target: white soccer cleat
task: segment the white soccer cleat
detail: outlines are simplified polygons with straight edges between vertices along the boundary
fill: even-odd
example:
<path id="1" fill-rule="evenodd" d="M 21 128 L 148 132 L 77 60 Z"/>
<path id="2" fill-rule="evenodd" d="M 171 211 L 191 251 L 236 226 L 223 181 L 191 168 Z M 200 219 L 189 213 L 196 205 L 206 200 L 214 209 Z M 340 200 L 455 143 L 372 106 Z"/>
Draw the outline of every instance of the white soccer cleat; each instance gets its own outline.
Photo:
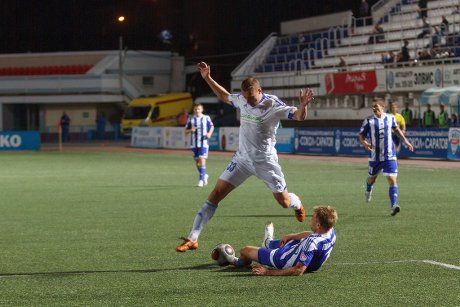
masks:
<path id="1" fill-rule="evenodd" d="M 197 183 L 197 187 L 203 187 L 204 185 L 204 181 L 203 180 L 199 180 L 198 185 Z"/>
<path id="2" fill-rule="evenodd" d="M 207 174 L 205 174 L 203 182 L 205 187 L 206 186 L 208 185 L 208 181 L 209 175 Z"/>
<path id="3" fill-rule="evenodd" d="M 369 192 L 366 191 L 365 194 L 365 200 L 366 202 L 370 202 L 372 198 L 372 190 Z"/>
<path id="4" fill-rule="evenodd" d="M 267 222 L 265 226 L 264 239 L 262 243 L 262 247 L 269 248 L 268 243 L 269 241 L 273 240 L 274 232 L 274 227 L 273 223 L 269 221 L 270 222 Z"/>

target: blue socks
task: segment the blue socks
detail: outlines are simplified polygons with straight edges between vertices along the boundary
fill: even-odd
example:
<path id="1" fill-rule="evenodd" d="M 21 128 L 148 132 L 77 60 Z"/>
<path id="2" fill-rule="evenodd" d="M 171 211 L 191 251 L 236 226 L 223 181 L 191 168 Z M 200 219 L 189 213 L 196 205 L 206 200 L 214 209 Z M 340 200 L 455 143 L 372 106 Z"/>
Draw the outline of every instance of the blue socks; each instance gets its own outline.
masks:
<path id="1" fill-rule="evenodd" d="M 366 181 L 366 192 L 371 192 L 373 187 L 373 186 L 369 184 L 367 178 Z"/>
<path id="2" fill-rule="evenodd" d="M 202 167 L 204 166 L 200 167 L 199 166 L 198 172 L 199 170 L 199 180 L 204 180 L 206 173 L 206 167 Z"/>
<path id="3" fill-rule="evenodd" d="M 389 196 L 392 208 L 393 207 L 396 205 L 397 205 L 398 197 L 398 186 L 396 185 L 394 186 L 390 186 L 389 189 Z"/>

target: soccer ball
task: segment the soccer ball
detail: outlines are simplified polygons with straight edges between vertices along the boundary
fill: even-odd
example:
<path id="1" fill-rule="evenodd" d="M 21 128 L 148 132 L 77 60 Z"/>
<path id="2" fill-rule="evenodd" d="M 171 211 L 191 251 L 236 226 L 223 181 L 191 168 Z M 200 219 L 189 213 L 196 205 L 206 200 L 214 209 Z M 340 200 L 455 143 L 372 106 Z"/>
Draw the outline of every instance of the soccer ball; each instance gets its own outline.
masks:
<path id="1" fill-rule="evenodd" d="M 214 261 L 220 266 L 226 266 L 234 262 L 235 254 L 235 252 L 231 245 L 225 243 L 221 243 L 221 244 L 216 245 L 211 252 L 211 256 Z"/>

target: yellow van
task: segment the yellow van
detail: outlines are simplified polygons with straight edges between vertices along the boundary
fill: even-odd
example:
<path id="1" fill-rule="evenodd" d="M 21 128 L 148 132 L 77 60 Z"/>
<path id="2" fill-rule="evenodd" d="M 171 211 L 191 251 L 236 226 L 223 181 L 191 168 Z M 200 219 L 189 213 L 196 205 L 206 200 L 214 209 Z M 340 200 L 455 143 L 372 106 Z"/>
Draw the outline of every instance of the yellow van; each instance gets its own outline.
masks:
<path id="1" fill-rule="evenodd" d="M 123 116 L 121 123 L 121 132 L 125 135 L 131 135 L 132 128 L 138 126 L 177 126 L 178 124 L 177 118 L 179 114 L 185 110 L 191 112 L 193 105 L 193 100 L 190 93 L 173 93 L 171 94 L 164 94 L 153 97 L 137 98 L 130 102 Z"/>

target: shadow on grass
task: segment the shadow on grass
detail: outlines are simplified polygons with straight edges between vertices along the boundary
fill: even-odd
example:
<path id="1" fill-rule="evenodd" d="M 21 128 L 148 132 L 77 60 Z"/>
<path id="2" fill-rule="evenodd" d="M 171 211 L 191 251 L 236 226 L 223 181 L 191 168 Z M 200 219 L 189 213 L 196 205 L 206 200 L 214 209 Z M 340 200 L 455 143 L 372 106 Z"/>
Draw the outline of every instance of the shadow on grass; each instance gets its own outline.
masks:
<path id="1" fill-rule="evenodd" d="M 61 277 L 75 275 L 87 275 L 91 274 L 112 273 L 153 273 L 169 271 L 194 270 L 211 270 L 219 268 L 217 265 L 210 263 L 203 264 L 194 266 L 173 268 L 157 269 L 143 269 L 121 270 L 92 270 L 70 271 L 48 272 L 26 272 L 0 273 L 0 278 L 13 277 L 28 276 L 26 277 L 39 276 L 44 277 L 48 276 L 53 277 Z"/>

